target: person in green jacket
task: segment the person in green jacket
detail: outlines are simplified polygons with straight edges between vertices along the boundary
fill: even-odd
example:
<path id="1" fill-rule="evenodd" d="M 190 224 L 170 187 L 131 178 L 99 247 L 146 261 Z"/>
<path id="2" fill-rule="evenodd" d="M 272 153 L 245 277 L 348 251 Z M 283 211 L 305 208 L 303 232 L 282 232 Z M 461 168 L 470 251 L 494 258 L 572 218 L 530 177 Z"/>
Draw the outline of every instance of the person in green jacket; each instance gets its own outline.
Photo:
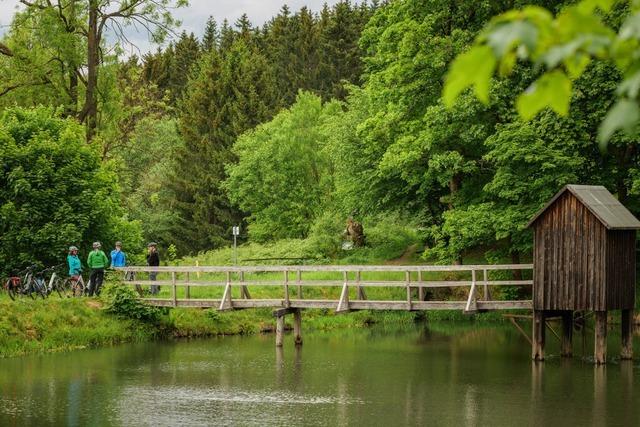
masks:
<path id="1" fill-rule="evenodd" d="M 107 256 L 101 249 L 101 242 L 93 242 L 93 249 L 90 253 L 87 260 L 87 264 L 92 271 L 90 277 L 90 281 L 88 293 L 89 297 L 94 295 L 99 296 L 104 277 L 104 270 L 108 267 L 109 263 Z"/>

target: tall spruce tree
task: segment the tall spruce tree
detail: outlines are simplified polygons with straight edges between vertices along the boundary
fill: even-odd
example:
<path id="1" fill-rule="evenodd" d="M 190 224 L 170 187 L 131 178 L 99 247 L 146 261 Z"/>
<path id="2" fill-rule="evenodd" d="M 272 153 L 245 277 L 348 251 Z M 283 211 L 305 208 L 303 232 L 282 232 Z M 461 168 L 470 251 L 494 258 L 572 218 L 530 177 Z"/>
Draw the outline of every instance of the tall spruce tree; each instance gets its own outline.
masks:
<path id="1" fill-rule="evenodd" d="M 217 23 L 213 16 L 210 16 L 207 21 L 205 28 L 204 34 L 201 42 L 203 51 L 207 52 L 218 48 L 219 42 L 219 36 L 220 36 Z"/>
<path id="2" fill-rule="evenodd" d="M 226 176 L 224 166 L 234 161 L 231 147 L 240 134 L 271 118 L 278 104 L 275 92 L 275 76 L 266 58 L 242 39 L 237 39 L 224 56 L 214 50 L 205 54 L 199 62 L 197 72 L 189 82 L 180 109 L 179 125 L 185 146 L 178 154 L 174 183 L 178 199 L 177 208 L 183 224 L 184 240 L 177 243 L 181 251 L 190 252 L 217 247 L 228 243 L 230 227 L 242 219 L 241 213 L 231 205 L 221 185 Z"/>

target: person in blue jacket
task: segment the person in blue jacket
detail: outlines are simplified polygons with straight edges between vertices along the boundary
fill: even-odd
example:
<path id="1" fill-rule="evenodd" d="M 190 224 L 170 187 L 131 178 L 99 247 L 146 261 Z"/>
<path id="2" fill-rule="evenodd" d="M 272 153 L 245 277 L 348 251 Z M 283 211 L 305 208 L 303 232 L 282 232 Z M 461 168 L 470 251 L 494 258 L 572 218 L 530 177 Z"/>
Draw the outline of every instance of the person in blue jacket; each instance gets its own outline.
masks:
<path id="1" fill-rule="evenodd" d="M 119 241 L 115 243 L 115 249 L 111 251 L 111 267 L 124 267 L 126 264 L 126 254 L 122 250 L 122 245 Z"/>
<path id="2" fill-rule="evenodd" d="M 80 260 L 78 256 L 78 248 L 74 246 L 69 246 L 69 254 L 67 257 L 67 261 L 69 269 L 69 275 L 72 279 L 77 280 L 82 271 L 82 265 Z"/>

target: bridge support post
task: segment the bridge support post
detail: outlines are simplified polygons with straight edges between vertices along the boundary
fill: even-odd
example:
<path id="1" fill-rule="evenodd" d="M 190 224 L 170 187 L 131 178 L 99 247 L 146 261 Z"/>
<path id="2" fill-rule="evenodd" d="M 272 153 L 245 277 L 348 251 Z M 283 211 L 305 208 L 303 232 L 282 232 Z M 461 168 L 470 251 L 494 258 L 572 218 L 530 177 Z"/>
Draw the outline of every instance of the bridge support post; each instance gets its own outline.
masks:
<path id="1" fill-rule="evenodd" d="M 573 311 L 564 311 L 562 314 L 562 334 L 561 353 L 561 357 L 572 357 L 572 344 L 573 322 Z"/>
<path id="2" fill-rule="evenodd" d="M 282 347 L 283 345 L 284 337 L 285 315 L 283 314 L 281 315 L 276 317 L 276 347 Z"/>
<path id="3" fill-rule="evenodd" d="M 595 363 L 599 365 L 606 363 L 607 353 L 607 311 L 595 311 L 595 342 L 594 355 Z"/>
<path id="4" fill-rule="evenodd" d="M 633 325 L 634 311 L 630 309 L 625 310 L 621 310 L 621 329 L 622 334 L 621 339 L 621 349 L 620 358 L 623 360 L 629 360 L 633 359 L 633 349 L 632 345 L 633 341 Z"/>
<path id="5" fill-rule="evenodd" d="M 544 310 L 533 310 L 533 316 L 532 347 L 532 359 L 535 361 L 544 361 L 545 336 L 545 332 L 546 328 L 545 323 L 545 314 Z"/>
<path id="6" fill-rule="evenodd" d="M 301 309 L 297 309 L 293 312 L 294 320 L 294 327 L 293 325 L 294 333 L 294 342 L 296 346 L 302 345 L 302 339 L 301 328 L 302 324 Z"/>

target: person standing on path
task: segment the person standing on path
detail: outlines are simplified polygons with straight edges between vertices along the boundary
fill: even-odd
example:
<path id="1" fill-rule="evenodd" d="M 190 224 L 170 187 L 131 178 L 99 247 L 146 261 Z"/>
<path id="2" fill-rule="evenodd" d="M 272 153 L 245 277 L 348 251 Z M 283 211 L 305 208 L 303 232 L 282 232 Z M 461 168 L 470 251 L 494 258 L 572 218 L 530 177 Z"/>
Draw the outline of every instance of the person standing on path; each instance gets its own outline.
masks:
<path id="1" fill-rule="evenodd" d="M 108 259 L 104 252 L 102 251 L 100 242 L 93 242 L 93 249 L 90 253 L 87 260 L 87 265 L 92 269 L 88 293 L 89 297 L 94 295 L 99 296 L 103 280 L 104 280 L 104 269 L 108 267 L 109 263 Z"/>
<path id="2" fill-rule="evenodd" d="M 159 255 L 157 251 L 157 244 L 154 242 L 149 242 L 148 246 L 147 265 L 151 267 L 156 267 L 160 265 L 160 260 Z M 156 285 L 151 285 L 150 290 L 151 294 L 156 295 L 160 292 L 160 286 Z M 157 272 L 149 272 L 149 278 L 151 281 L 155 281 L 157 276 Z"/>
<path id="3" fill-rule="evenodd" d="M 120 241 L 115 242 L 115 249 L 111 251 L 110 255 L 111 257 L 111 267 L 125 267 L 126 263 L 126 254 L 122 250 L 122 245 Z"/>

